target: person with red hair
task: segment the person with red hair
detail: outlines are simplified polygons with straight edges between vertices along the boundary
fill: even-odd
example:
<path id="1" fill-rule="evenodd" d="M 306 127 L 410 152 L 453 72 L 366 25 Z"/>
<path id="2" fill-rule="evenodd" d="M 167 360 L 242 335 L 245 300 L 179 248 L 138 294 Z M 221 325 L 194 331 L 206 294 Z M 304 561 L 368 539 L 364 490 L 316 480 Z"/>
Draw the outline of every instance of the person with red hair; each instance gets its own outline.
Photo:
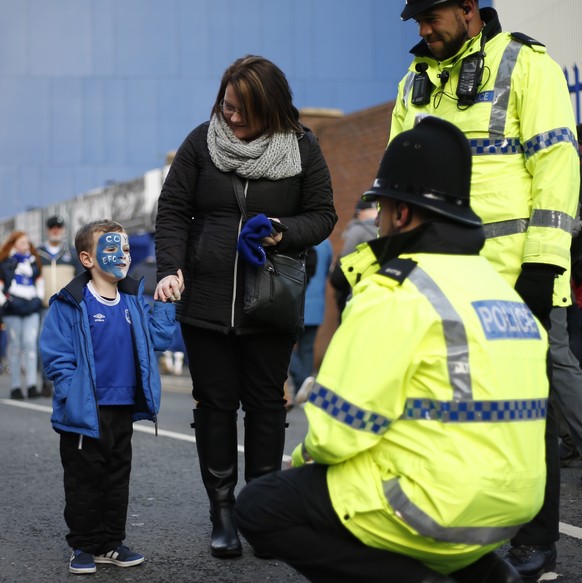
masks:
<path id="1" fill-rule="evenodd" d="M 42 268 L 40 259 L 34 246 L 24 231 L 13 231 L 0 248 L 0 306 L 3 312 L 3 319 L 8 335 L 7 355 L 11 378 L 11 399 L 22 400 L 24 396 L 21 385 L 23 373 L 28 398 L 36 398 L 40 396 L 37 386 L 38 335 L 42 305 L 41 299 L 44 295 L 44 282 L 41 274 Z"/>

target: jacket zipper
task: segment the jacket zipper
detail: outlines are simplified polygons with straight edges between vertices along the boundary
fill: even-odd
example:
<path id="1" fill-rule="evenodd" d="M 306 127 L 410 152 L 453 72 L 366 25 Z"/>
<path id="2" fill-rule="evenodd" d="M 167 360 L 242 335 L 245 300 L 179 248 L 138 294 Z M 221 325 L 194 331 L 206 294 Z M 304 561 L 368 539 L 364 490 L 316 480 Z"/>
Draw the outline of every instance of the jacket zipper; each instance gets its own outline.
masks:
<path id="1" fill-rule="evenodd" d="M 235 257 L 233 275 L 232 301 L 231 304 L 231 327 L 234 328 L 235 326 L 235 312 L 236 294 L 237 286 L 238 264 L 238 260 L 239 254 L 237 249 L 235 253 Z M 242 213 L 239 220 L 237 242 L 242 229 L 243 218 Z M 246 178 L 244 190 L 245 200 L 246 198 L 249 184 L 249 180 Z"/>
<path id="2" fill-rule="evenodd" d="M 97 401 L 96 388 L 93 375 L 93 370 L 90 362 L 88 357 L 89 351 L 89 345 L 87 335 L 85 330 L 84 325 L 81 325 L 81 333 L 83 334 L 85 345 L 85 351 L 84 351 L 86 360 L 87 368 L 91 373 L 91 383 L 97 417 L 98 422 L 97 427 L 98 434 L 100 437 L 100 413 Z M 81 320 L 84 324 L 83 312 L 81 307 L 79 303 L 73 298 L 72 299 L 77 305 L 80 311 L 82 316 Z M 79 449 L 81 449 L 82 443 L 82 439 L 80 439 L 79 444 Z"/>
<path id="3" fill-rule="evenodd" d="M 150 354 L 150 341 L 149 334 L 145 335 L 146 350 L 147 366 L 147 370 L 150 371 L 151 369 Z M 138 310 L 138 315 L 141 315 L 142 325 L 145 330 L 149 330 L 147 323 L 147 318 L 145 314 L 141 314 Z M 155 436 L 158 437 L 158 423 L 157 414 L 153 413 L 153 419 L 155 432 Z M 154 405 L 154 400 L 151 388 L 151 384 L 148 376 L 147 380 L 148 390 L 150 394 L 150 402 Z M 141 375 L 141 367 L 139 361 L 139 356 L 136 349 L 136 359 L 138 360 L 137 365 L 140 369 L 140 377 Z M 142 390 L 145 392 L 144 380 L 142 376 Z M 161 389 L 161 378 L 160 380 L 160 391 Z M 147 405 L 147 398 L 146 403 Z M 153 307 L 152 310 L 153 313 Z"/>

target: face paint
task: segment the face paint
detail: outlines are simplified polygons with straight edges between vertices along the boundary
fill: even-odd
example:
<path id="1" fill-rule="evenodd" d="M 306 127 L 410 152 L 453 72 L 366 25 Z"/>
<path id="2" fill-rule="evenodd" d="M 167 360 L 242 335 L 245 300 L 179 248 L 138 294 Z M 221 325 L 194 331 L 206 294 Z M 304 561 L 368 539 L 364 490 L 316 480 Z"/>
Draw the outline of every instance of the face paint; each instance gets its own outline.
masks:
<path id="1" fill-rule="evenodd" d="M 96 258 L 99 265 L 103 271 L 112 275 L 118 279 L 125 278 L 131 262 L 131 257 L 129 251 L 129 247 L 128 236 L 124 233 L 113 232 L 104 234 L 98 239 L 96 253 Z"/>

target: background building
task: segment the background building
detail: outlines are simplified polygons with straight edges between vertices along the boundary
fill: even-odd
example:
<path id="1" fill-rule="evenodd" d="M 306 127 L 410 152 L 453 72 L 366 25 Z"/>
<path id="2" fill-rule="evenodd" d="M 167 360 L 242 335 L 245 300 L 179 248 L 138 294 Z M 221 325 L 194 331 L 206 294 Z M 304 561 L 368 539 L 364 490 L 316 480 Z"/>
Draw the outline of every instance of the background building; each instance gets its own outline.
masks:
<path id="1" fill-rule="evenodd" d="M 222 73 L 234 59 L 250 53 L 263 55 L 278 64 L 288 75 L 298 107 L 338 108 L 347 113 L 375 105 L 394 97 L 396 84 L 408 61 L 405 48 L 415 41 L 416 28 L 400 23 L 401 0 L 145 0 L 0 0 L 0 128 L 0 218 L 10 217 L 29 207 L 43 207 L 104 185 L 132 180 L 153 168 L 162 168 L 167 151 L 176 149 L 191 128 L 208 119 Z"/>
<path id="2" fill-rule="evenodd" d="M 249 53 L 261 54 L 275 61 L 287 74 L 304 122 L 316 132 L 331 170 L 339 221 L 331 238 L 336 253 L 341 246 L 341 232 L 352 216 L 356 199 L 371 185 L 389 135 L 390 116 L 397 85 L 412 59 L 408 51 L 418 40 L 416 24 L 398 19 L 405 0 L 250 0 L 245 3 L 219 0 L 0 0 L 3 18 L 0 22 L 0 204 L 0 241 L 14 228 L 25 229 L 36 243 L 42 241 L 46 217 L 57 212 L 66 218 L 70 236 L 84 222 L 109 215 L 124 224 L 133 237 L 132 252 L 138 255 L 149 246 L 147 237 L 136 237 L 153 229 L 156 203 L 167 167 L 167 153 L 175 150 L 190 129 L 207 119 L 224 68 L 239 56 Z M 546 44 L 550 55 L 565 69 L 578 122 L 582 121 L 580 70 L 582 63 L 582 45 L 578 31 L 582 18 L 581 0 L 480 0 L 480 7 L 495 6 L 505 30 L 522 31 Z M 338 320 L 331 294 L 326 319 L 318 335 L 317 356 L 321 357 Z"/>

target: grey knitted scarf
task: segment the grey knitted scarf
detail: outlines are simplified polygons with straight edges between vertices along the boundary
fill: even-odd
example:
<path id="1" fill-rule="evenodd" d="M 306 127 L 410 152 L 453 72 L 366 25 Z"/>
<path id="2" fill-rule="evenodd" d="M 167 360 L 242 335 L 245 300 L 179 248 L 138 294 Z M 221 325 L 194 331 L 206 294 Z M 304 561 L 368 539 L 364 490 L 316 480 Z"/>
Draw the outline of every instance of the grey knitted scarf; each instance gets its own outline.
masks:
<path id="1" fill-rule="evenodd" d="M 248 143 L 236 137 L 222 116 L 213 115 L 210 121 L 208 132 L 207 143 L 212 161 L 218 169 L 224 172 L 234 171 L 243 178 L 252 179 L 264 178 L 272 180 L 277 180 L 297 175 L 301 172 L 301 162 L 298 141 L 296 133 L 276 133 L 269 136 L 263 135 Z"/>

